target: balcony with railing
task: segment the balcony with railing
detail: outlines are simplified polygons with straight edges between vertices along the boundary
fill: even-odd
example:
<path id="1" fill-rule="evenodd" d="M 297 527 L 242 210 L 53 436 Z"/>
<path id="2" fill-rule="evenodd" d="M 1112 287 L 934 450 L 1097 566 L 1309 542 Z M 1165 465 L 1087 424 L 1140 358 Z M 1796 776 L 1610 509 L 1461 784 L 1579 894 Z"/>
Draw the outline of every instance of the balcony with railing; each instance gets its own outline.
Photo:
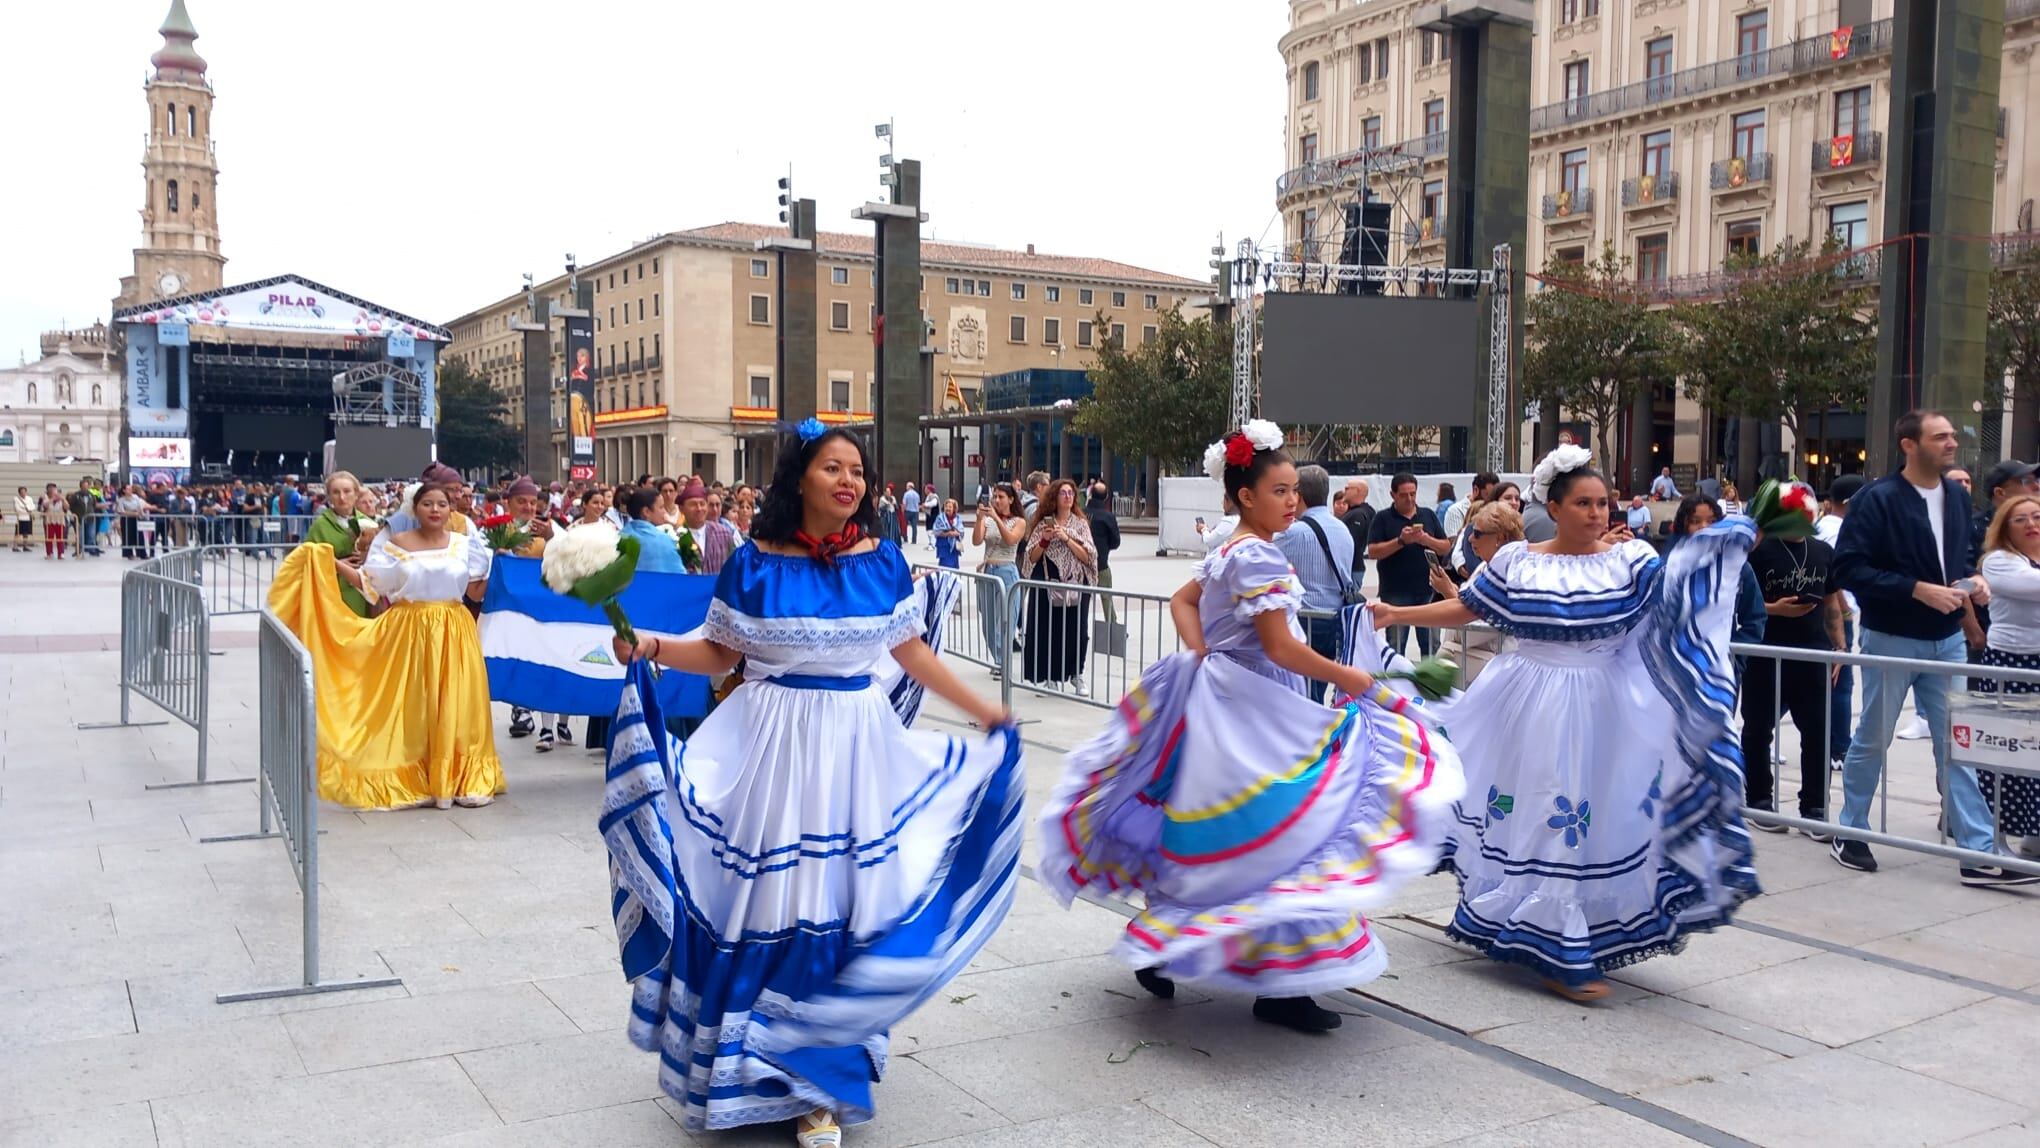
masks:
<path id="1" fill-rule="evenodd" d="M 1530 129 L 1533 134 L 1555 131 L 1566 127 L 1762 81 L 1818 71 L 1889 52 L 1892 44 L 1892 20 L 1888 18 L 1853 27 L 1844 39 L 1840 31 L 1809 37 L 1768 50 L 1739 56 L 1531 109 Z M 2010 8 L 2019 7 L 2019 0 L 2011 0 L 2007 18 L 2012 18 Z"/>
<path id="2" fill-rule="evenodd" d="M 1414 247 L 1443 242 L 1444 236 L 1444 216 L 1425 216 L 1415 222 L 1406 222 L 1404 226 L 1404 241 L 1406 245 Z"/>
<path id="3" fill-rule="evenodd" d="M 1768 151 L 1742 156 L 1733 156 L 1727 159 L 1714 161 L 1709 169 L 1709 188 L 1716 193 L 1733 192 L 1766 185 L 1772 180 L 1773 156 Z"/>
<path id="4" fill-rule="evenodd" d="M 1278 178 L 1276 191 L 1279 199 L 1304 189 L 1394 171 L 1409 171 L 1422 161 L 1444 156 L 1449 142 L 1449 132 L 1438 132 L 1379 147 L 1357 149 L 1334 156 L 1317 158 L 1288 171 Z"/>
<path id="5" fill-rule="evenodd" d="M 1679 178 L 1677 172 L 1664 172 L 1625 179 L 1622 185 L 1622 206 L 1627 210 L 1636 210 L 1657 207 L 1676 206 L 1679 188 Z"/>
<path id="6" fill-rule="evenodd" d="M 1593 190 L 1589 187 L 1579 187 L 1543 196 L 1541 215 L 1543 220 L 1555 223 L 1591 217 L 1594 204 Z"/>
<path id="7" fill-rule="evenodd" d="M 1810 149 L 1812 169 L 1816 175 L 1872 168 L 1881 164 L 1883 134 L 1875 130 L 1813 141 Z"/>

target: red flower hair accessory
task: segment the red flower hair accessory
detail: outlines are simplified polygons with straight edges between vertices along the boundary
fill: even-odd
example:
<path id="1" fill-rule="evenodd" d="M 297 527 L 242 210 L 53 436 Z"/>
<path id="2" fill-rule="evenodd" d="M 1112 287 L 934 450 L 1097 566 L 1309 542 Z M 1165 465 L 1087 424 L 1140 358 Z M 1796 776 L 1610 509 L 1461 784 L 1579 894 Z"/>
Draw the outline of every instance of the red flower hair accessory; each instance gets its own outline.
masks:
<path id="1" fill-rule="evenodd" d="M 1246 467 L 1250 465 L 1256 452 L 1254 444 L 1242 433 L 1234 432 L 1225 439 L 1225 456 L 1227 465 L 1231 467 Z"/>

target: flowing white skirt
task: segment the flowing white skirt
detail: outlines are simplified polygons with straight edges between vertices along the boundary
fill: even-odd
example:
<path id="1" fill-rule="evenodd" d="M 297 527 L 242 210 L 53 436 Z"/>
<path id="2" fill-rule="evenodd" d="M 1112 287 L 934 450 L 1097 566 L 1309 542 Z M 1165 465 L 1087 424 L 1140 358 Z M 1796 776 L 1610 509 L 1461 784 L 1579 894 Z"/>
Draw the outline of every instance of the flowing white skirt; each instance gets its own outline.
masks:
<path id="1" fill-rule="evenodd" d="M 1022 792 L 1018 738 L 1010 729 L 967 738 L 904 729 L 880 686 L 833 678 L 747 682 L 730 695 L 684 745 L 666 735 L 644 688 L 628 689 L 613 732 L 602 828 L 609 851 L 623 966 L 635 989 L 628 1034 L 634 1045 L 660 1055 L 660 1082 L 694 1130 L 781 1120 L 824 1106 L 848 1124 L 871 1118 L 871 1084 L 884 1072 L 888 1028 L 960 972 L 1006 915 L 1016 882 Z"/>

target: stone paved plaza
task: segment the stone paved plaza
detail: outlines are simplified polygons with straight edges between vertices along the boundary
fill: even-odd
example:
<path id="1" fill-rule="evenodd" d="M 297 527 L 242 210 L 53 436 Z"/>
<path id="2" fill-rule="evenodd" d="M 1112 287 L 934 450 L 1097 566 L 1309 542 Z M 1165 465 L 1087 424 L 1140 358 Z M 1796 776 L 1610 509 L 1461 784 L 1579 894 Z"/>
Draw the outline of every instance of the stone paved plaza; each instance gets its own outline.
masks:
<path id="1" fill-rule="evenodd" d="M 252 785 L 144 791 L 145 784 L 191 777 L 196 740 L 182 725 L 80 732 L 76 725 L 117 717 L 118 558 L 63 563 L 6 553 L 0 576 L 0 1146 L 281 1145 L 637 1146 L 792 1144 L 783 1127 L 690 1139 L 660 1096 L 653 1059 L 624 1042 L 627 995 L 612 937 L 604 856 L 595 829 L 601 772 L 582 748 L 538 756 L 529 741 L 501 741 L 511 792 L 489 809 L 323 815 L 324 975 L 402 977 L 402 987 L 221 1006 L 214 994 L 288 983 L 297 976 L 300 899 L 279 843 L 198 844 L 199 837 L 255 828 Z M 1804 837 L 1758 837 L 1765 893 L 1728 929 L 1621 973 L 1612 1000 L 1589 1008 L 1568 1003 L 1444 940 L 1454 890 L 1446 878 L 1424 880 L 1377 922 L 1391 953 L 1390 976 L 1323 1001 L 1348 1015 L 1338 1033 L 1312 1039 L 1252 1022 L 1245 1000 L 1182 992 L 1172 1004 L 1149 999 L 1105 953 L 1124 921 L 1113 909 L 1082 903 L 1066 913 L 1027 880 L 1011 919 L 970 970 L 896 1031 L 876 1122 L 847 1131 L 849 1146 L 1530 1145 L 1960 1145 L 1993 1148 L 2040 1144 L 2040 895 L 1959 887 L 1952 864 L 1882 848 L 1883 872 L 1851 874 Z M 255 751 L 253 619 L 216 621 L 211 737 L 214 776 L 249 776 Z M 1037 799 L 1102 711 L 1022 693 L 1030 788 Z M 1893 827 L 1932 834 L 1934 793 L 1924 742 L 1894 751 Z M 1171 590 L 1189 564 L 1121 554 L 1120 586 Z M 954 720 L 934 702 L 924 721 Z"/>

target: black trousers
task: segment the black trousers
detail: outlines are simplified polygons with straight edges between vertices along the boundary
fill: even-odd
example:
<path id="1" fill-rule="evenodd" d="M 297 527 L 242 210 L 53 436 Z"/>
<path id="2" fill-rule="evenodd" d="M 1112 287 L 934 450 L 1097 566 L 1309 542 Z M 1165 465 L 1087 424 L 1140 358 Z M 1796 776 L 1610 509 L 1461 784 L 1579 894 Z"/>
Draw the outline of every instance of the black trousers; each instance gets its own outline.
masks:
<path id="1" fill-rule="evenodd" d="M 1748 659 L 1742 689 L 1743 728 L 1741 744 L 1746 778 L 1746 802 L 1751 808 L 1776 809 L 1772 753 L 1779 703 L 1799 730 L 1801 769 L 1799 812 L 1802 817 L 1825 819 L 1828 782 L 1828 668 L 1824 664 L 1755 657 Z"/>

